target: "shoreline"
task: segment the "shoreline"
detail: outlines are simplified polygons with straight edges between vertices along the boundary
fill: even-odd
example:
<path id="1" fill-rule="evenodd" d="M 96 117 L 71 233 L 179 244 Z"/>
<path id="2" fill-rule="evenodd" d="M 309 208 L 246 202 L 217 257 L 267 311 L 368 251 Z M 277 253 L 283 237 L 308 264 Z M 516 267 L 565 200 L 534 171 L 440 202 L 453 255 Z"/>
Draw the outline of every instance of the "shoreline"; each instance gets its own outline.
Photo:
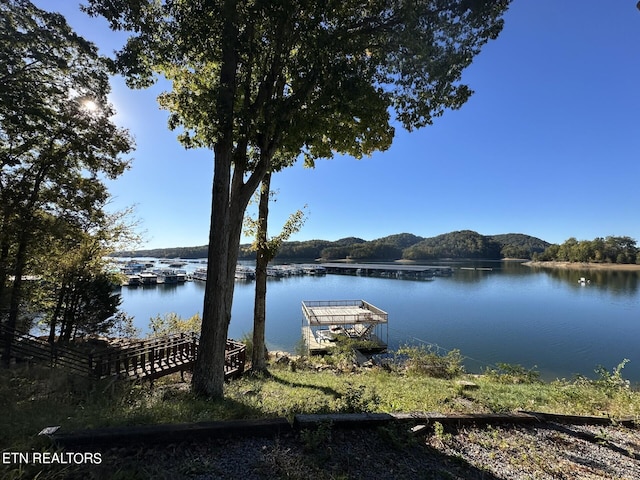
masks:
<path id="1" fill-rule="evenodd" d="M 640 264 L 624 264 L 602 263 L 574 262 L 562 261 L 564 262 L 556 261 L 546 261 L 542 262 L 538 261 L 530 261 L 521 263 L 524 265 L 535 268 L 536 267 L 543 268 L 562 269 L 585 270 L 609 270 L 613 271 L 617 270 L 622 271 L 640 271 Z"/>

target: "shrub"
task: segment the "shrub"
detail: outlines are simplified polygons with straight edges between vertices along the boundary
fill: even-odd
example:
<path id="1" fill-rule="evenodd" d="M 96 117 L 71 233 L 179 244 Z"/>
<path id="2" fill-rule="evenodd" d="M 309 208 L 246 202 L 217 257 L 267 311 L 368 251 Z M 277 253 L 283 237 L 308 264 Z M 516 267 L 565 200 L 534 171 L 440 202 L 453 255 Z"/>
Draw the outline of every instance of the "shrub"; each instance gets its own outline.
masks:
<path id="1" fill-rule="evenodd" d="M 440 355 L 433 350 L 431 346 L 427 347 L 423 346 L 410 346 L 406 345 L 397 350 L 397 354 L 404 359 L 404 363 L 407 373 L 421 375 L 425 375 L 437 378 L 452 378 L 460 375 L 464 373 L 464 368 L 462 364 L 463 358 L 459 350 L 455 349 L 448 352 L 444 355 Z"/>
<path id="2" fill-rule="evenodd" d="M 189 333 L 194 332 L 199 333 L 200 331 L 202 321 L 199 313 L 185 320 L 175 313 L 169 313 L 162 316 L 158 315 L 155 317 L 150 319 L 149 326 L 149 330 L 153 336 L 158 336 L 179 333 Z"/>
<path id="3" fill-rule="evenodd" d="M 539 371 L 534 370 L 535 366 L 531 369 L 527 369 L 521 365 L 517 364 L 497 363 L 497 369 L 491 369 L 487 368 L 484 372 L 485 375 L 496 382 L 507 384 L 526 384 L 541 383 Z"/>
<path id="4" fill-rule="evenodd" d="M 380 403 L 380 397 L 373 388 L 369 389 L 366 386 L 362 385 L 355 387 L 349 384 L 345 392 L 341 397 L 341 411 L 345 413 L 364 413 L 376 411 Z"/>

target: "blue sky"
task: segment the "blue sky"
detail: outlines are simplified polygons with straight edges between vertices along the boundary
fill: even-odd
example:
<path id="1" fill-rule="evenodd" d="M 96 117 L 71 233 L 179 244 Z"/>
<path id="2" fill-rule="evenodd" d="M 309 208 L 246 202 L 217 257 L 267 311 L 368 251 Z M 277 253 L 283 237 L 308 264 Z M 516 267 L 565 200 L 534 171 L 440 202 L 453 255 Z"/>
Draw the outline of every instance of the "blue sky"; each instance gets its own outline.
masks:
<path id="1" fill-rule="evenodd" d="M 302 230 L 291 240 L 325 239 L 330 241 L 353 235 L 369 240 L 404 231 L 426 237 L 468 228 L 482 234 L 525 233 L 559 244 L 570 237 L 585 239 L 611 235 L 628 235 L 640 241 L 640 15 L 635 0 L 515 0 L 505 17 L 505 27 L 498 40 L 488 43 L 462 78 L 476 92 L 460 110 L 447 112 L 430 126 L 407 134 L 398 127 L 392 148 L 359 161 L 346 156 L 316 163 L 316 169 L 306 169 L 299 163 L 273 177 L 272 186 L 279 191 L 269 217 L 275 235 L 290 213 L 308 205 L 308 218 Z M 146 241 L 143 248 L 204 245 L 208 240 L 213 162 L 212 152 L 184 150 L 166 125 L 167 113 L 158 109 L 155 98 L 167 85 L 132 92 L 117 76 L 112 82 L 111 100 L 118 112 L 115 122 L 131 131 L 137 144 L 131 169 L 109 186 L 114 198 L 112 207 L 118 209 L 133 205 Z M 106 56 L 124 43 L 124 34 L 111 32 L 103 19 L 91 18 L 79 11 L 77 1 L 35 0 L 37 6 L 62 13 L 76 32 L 97 44 Z"/>

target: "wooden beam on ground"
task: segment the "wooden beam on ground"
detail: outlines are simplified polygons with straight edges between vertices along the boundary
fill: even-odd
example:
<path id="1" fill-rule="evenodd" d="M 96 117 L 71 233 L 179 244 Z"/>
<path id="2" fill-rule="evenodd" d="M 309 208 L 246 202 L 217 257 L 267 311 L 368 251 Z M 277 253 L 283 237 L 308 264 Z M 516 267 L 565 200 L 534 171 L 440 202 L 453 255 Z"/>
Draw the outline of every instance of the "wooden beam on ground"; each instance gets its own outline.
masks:
<path id="1" fill-rule="evenodd" d="M 272 419 L 239 420 L 208 422 L 133 426 L 109 427 L 61 434 L 59 430 L 49 436 L 53 442 L 64 447 L 73 447 L 104 446 L 136 444 L 166 444 L 187 441 L 201 441 L 211 439 L 242 437 L 268 437 L 280 435 L 291 431 L 291 424 L 284 418 L 276 418 Z"/>

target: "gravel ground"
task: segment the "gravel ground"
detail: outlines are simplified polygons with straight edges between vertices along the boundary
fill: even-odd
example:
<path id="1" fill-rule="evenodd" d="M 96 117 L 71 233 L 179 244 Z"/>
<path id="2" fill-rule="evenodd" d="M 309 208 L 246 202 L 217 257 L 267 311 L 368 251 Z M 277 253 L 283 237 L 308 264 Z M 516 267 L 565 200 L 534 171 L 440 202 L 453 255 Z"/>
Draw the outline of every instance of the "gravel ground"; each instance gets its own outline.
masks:
<path id="1" fill-rule="evenodd" d="M 467 427 L 449 433 L 438 427 L 416 433 L 409 432 L 407 426 L 393 425 L 368 429 L 339 430 L 321 426 L 318 430 L 281 435 L 277 438 L 248 438 L 191 443 L 171 444 L 159 447 L 115 448 L 102 451 L 103 464 L 83 471 L 66 472 L 65 478 L 180 479 L 204 480 L 215 479 L 380 479 L 608 479 L 640 479 L 640 430 L 617 427 L 572 426 L 547 423 L 532 427 L 512 426 Z"/>

